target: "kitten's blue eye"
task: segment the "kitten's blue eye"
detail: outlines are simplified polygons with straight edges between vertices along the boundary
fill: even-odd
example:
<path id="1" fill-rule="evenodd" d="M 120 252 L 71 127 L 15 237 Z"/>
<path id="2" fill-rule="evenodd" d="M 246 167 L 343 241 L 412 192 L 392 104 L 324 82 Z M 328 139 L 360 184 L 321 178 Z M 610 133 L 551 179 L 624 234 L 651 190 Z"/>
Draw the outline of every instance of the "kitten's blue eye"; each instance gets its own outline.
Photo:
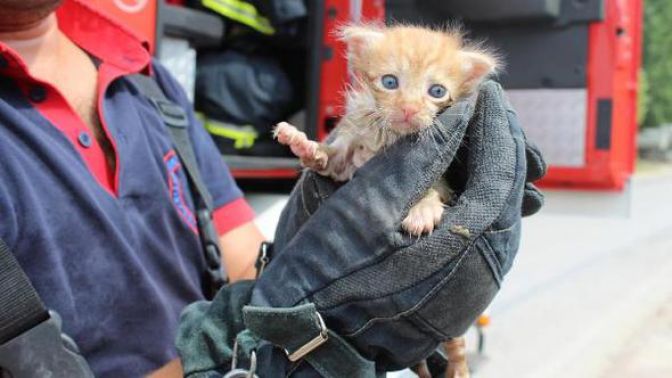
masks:
<path id="1" fill-rule="evenodd" d="M 429 88 L 428 93 L 431 96 L 435 98 L 439 99 L 445 96 L 447 92 L 447 89 L 442 85 L 438 84 L 434 84 Z"/>
<path id="2" fill-rule="evenodd" d="M 384 88 L 392 90 L 398 88 L 399 86 L 398 80 L 396 76 L 390 74 L 382 75 L 381 82 Z"/>

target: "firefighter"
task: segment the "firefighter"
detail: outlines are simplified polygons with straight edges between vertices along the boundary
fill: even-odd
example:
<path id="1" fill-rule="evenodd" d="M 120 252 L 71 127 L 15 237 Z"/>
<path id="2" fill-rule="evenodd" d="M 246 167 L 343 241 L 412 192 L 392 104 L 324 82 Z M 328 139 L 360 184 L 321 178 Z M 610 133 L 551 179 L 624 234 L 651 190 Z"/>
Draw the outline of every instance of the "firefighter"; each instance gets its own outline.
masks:
<path id="1" fill-rule="evenodd" d="M 197 125 L 185 95 L 164 68 L 153 62 L 142 43 L 80 0 L 0 0 L 0 216 L 0 238 L 8 245 L 47 306 L 62 315 L 64 332 L 73 338 L 96 377 L 160 376 L 216 376 L 240 369 L 266 377 L 286 376 L 373 377 L 379 372 L 408 366 L 427 356 L 444 339 L 460 335 L 494 296 L 517 251 L 521 216 L 537 212 L 542 197 L 528 181 L 539 179 L 545 169 L 539 153 L 528 145 L 499 85 L 486 82 L 475 105 L 465 101 L 444 112 L 429 138 L 402 141 L 368 163 L 351 182 L 341 187 L 315 174 L 303 175 L 282 215 L 273 253 L 256 254 L 263 237 L 251 223 L 253 215 L 204 130 Z M 397 227 L 412 201 L 447 171 L 460 197 L 433 234 L 419 239 L 410 238 Z M 203 232 L 195 192 L 203 196 L 202 186 L 211 194 L 214 220 L 231 283 L 223 287 L 211 301 L 205 301 L 203 274 L 209 263 L 201 252 Z M 186 128 L 195 156 L 185 154 L 166 125 Z M 150 75 L 168 100 L 162 102 L 134 78 L 136 74 Z M 47 367 L 32 358 L 15 365 Z M 256 261 L 264 273 L 253 281 Z M 171 121 L 180 108 L 185 116 Z M 0 306 L 0 320 L 9 310 Z M 0 337 L 8 327 L 0 323 Z"/>
<path id="2" fill-rule="evenodd" d="M 189 303 L 204 299 L 202 275 L 206 262 L 200 251 L 194 208 L 184 170 L 155 107 L 126 79 L 129 74 L 152 74 L 169 98 L 188 110 L 189 122 L 196 124 L 188 101 L 175 80 L 152 57 L 140 41 L 91 7 L 93 3 L 81 0 L 0 0 L 0 215 L 0 238 L 8 244 L 48 308 L 61 315 L 65 332 L 75 340 L 97 377 L 137 377 L 157 370 L 181 377 L 174 343 L 180 311 Z M 254 263 L 263 236 L 252 223 L 254 215 L 224 164 L 209 135 L 202 128 L 190 127 L 190 135 L 204 183 L 212 196 L 214 223 L 220 236 L 223 258 L 231 280 L 255 277 Z"/>

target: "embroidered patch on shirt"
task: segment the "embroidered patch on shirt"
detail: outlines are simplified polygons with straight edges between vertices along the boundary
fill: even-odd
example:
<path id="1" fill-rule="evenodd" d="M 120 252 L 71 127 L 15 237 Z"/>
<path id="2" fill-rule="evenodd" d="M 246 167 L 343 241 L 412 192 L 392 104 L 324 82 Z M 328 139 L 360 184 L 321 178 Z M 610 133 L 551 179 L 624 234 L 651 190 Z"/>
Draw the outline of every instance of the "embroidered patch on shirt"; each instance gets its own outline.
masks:
<path id="1" fill-rule="evenodd" d="M 184 196 L 184 192 L 178 172 L 181 168 L 181 164 L 179 159 L 174 150 L 170 150 L 164 157 L 164 161 L 166 165 L 168 175 L 169 191 L 173 204 L 182 219 L 194 233 L 198 233 L 197 222 L 193 212 L 192 211 L 185 200 Z"/>

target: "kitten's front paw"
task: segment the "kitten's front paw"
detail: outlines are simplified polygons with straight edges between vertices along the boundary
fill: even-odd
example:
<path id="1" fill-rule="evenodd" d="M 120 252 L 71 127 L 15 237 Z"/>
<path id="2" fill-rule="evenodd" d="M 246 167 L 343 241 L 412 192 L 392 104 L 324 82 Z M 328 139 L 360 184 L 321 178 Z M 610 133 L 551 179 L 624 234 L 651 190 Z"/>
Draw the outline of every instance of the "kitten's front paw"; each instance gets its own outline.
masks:
<path id="1" fill-rule="evenodd" d="M 466 345 L 464 336 L 450 340 L 443 343 L 443 347 L 447 357 L 448 362 L 448 366 L 445 374 L 445 378 L 471 378 L 466 356 Z"/>
<path id="2" fill-rule="evenodd" d="M 285 122 L 280 122 L 274 130 L 274 137 L 282 144 L 287 145 L 296 156 L 300 159 L 303 166 L 315 170 L 322 170 L 326 168 L 327 162 L 327 154 L 321 147 L 319 143 L 309 140 L 304 132 L 299 131 L 297 128 Z"/>
<path id="3" fill-rule="evenodd" d="M 440 222 L 443 212 L 444 207 L 439 197 L 438 193 L 431 192 L 410 209 L 409 213 L 402 223 L 403 229 L 415 236 L 419 236 L 425 233 L 431 233 Z"/>

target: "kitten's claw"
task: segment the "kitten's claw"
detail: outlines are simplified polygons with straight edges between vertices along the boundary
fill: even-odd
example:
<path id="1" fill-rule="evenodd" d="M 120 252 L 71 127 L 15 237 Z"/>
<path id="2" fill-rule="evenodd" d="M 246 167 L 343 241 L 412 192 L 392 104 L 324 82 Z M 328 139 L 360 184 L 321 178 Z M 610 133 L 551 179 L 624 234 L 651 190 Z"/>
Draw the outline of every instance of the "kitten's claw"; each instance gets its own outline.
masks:
<path id="1" fill-rule="evenodd" d="M 326 168 L 327 162 L 327 155 L 319 143 L 309 140 L 304 132 L 299 131 L 297 128 L 285 122 L 280 122 L 275 128 L 273 132 L 274 137 L 282 144 L 288 146 L 292 152 L 300 159 L 303 166 L 315 170 L 322 170 Z"/>
<path id="2" fill-rule="evenodd" d="M 402 228 L 412 235 L 419 236 L 425 233 L 431 233 L 440 222 L 443 212 L 444 207 L 438 195 L 434 193 L 430 193 L 422 199 L 410 209 L 409 213 L 402 223 Z"/>

